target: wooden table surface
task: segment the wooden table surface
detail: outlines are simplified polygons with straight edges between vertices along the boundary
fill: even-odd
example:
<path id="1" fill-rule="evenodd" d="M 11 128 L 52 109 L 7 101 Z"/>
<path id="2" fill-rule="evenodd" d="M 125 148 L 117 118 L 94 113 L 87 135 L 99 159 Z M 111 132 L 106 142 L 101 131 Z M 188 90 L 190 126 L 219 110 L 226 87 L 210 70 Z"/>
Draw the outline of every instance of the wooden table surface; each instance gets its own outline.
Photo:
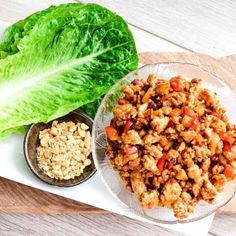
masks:
<path id="1" fill-rule="evenodd" d="M 211 0 L 206 1 L 202 0 L 142 0 L 138 1 L 126 0 L 93 0 L 81 2 L 96 2 L 108 7 L 123 16 L 129 23 L 138 35 L 148 36 L 149 41 L 143 44 L 141 41 L 137 40 L 137 47 L 145 51 L 189 51 L 206 53 L 216 57 L 225 56 L 231 54 L 236 54 L 236 1 L 230 0 L 221 1 Z M 26 214 L 8 213 L 0 213 L 0 235 L 105 235 L 167 235 L 177 235 L 177 233 L 160 227 L 137 221 L 118 215 L 109 213 L 99 214 L 91 214 L 56 216 L 42 215 L 44 216 L 38 216 Z M 55 3 L 70 2 L 67 0 L 45 0 L 41 1 L 35 0 L 0 0 L 0 20 L 14 22 L 36 11 L 44 8 Z M 209 235 L 236 235 L 236 215 L 217 214 L 210 230 Z"/>

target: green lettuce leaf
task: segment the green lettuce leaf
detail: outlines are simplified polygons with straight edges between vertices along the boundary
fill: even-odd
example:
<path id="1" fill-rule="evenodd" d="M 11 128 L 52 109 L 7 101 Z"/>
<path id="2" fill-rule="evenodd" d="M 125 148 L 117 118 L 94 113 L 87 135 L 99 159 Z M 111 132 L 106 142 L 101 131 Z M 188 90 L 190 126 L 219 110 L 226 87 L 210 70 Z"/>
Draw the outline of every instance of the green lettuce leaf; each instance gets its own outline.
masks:
<path id="1" fill-rule="evenodd" d="M 77 8 L 83 5 L 82 3 L 71 3 L 67 4 L 62 4 L 56 7 L 57 6 L 52 6 L 44 10 L 35 13 L 31 15 L 24 19 L 17 22 L 6 29 L 4 35 L 3 40 L 0 44 L 0 59 L 4 58 L 15 53 L 19 51 L 17 46 L 19 42 L 25 35 L 29 34 L 31 30 L 40 18 L 42 18 L 49 13 L 56 9 L 73 8 L 71 7 Z"/>
<path id="2" fill-rule="evenodd" d="M 111 86 L 129 72 L 137 68 L 138 62 L 138 58 L 133 37 L 125 21 L 119 16 L 105 8 L 95 4 L 72 4 L 56 7 L 42 16 L 37 18 L 28 32 L 16 42 L 17 50 L 0 60 L 0 136 L 26 125 L 33 123 L 46 122 L 62 116 L 83 105 L 93 102 L 106 93 Z"/>
<path id="3" fill-rule="evenodd" d="M 100 97 L 93 102 L 83 105 L 83 106 L 79 109 L 83 111 L 92 118 L 94 118 L 96 114 L 98 108 L 102 100 L 102 97 Z"/>

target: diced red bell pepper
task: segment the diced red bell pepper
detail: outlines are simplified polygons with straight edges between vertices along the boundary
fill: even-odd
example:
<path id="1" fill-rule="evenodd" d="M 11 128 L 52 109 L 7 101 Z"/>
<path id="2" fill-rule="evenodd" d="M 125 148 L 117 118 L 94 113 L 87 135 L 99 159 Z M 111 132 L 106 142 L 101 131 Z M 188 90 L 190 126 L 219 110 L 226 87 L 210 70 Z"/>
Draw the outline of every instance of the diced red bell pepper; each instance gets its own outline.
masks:
<path id="1" fill-rule="evenodd" d="M 173 168 L 173 167 L 176 162 L 174 159 L 170 159 L 169 161 L 168 159 L 168 163 L 167 167 L 169 170 Z"/>
<path id="2" fill-rule="evenodd" d="M 191 108 L 186 106 L 186 107 L 183 108 L 183 114 L 192 118 L 190 126 L 191 129 L 196 130 L 199 124 L 199 119 L 197 113 Z"/>
<path id="3" fill-rule="evenodd" d="M 214 110 L 211 114 L 217 117 L 220 117 L 220 113 L 219 113 L 215 111 Z"/>
<path id="4" fill-rule="evenodd" d="M 226 151 L 230 151 L 232 147 L 232 145 L 226 142 L 224 142 L 224 146 L 223 150 Z"/>
<path id="5" fill-rule="evenodd" d="M 192 117 L 192 122 L 190 128 L 194 130 L 196 130 L 199 124 L 199 120 L 198 117 Z"/>
<path id="6" fill-rule="evenodd" d="M 129 101 L 128 100 L 123 98 L 119 98 L 118 100 L 118 104 L 121 105 L 123 105 L 129 103 Z"/>
<path id="7" fill-rule="evenodd" d="M 219 135 L 222 141 L 227 141 L 228 137 L 227 133 L 223 132 L 218 132 Z"/>
<path id="8" fill-rule="evenodd" d="M 218 132 L 218 134 L 223 142 L 228 142 L 226 143 L 233 144 L 234 142 L 234 138 L 225 132 Z"/>
<path id="9" fill-rule="evenodd" d="M 112 140 L 110 141 L 114 141 L 118 140 L 119 136 L 117 131 L 114 127 L 110 125 L 111 126 L 107 126 L 105 129 L 108 139 Z"/>
<path id="10" fill-rule="evenodd" d="M 181 109 L 177 108 L 175 108 L 170 112 L 170 116 L 177 116 L 181 115 L 182 112 Z"/>
<path id="11" fill-rule="evenodd" d="M 126 133 L 127 133 L 129 129 L 130 129 L 133 124 L 134 123 L 130 120 L 128 120 L 125 125 L 123 132 Z"/>
<path id="12" fill-rule="evenodd" d="M 196 117 L 197 116 L 196 112 L 191 108 L 186 106 L 183 108 L 183 114 L 191 117 Z"/>
<path id="13" fill-rule="evenodd" d="M 166 159 L 166 155 L 164 155 L 158 160 L 157 164 L 157 168 L 162 172 L 164 168 Z"/>
<path id="14" fill-rule="evenodd" d="M 224 172 L 225 177 L 229 180 L 232 180 L 234 176 L 233 171 L 233 170 L 232 166 L 228 165 L 226 165 Z"/>
<path id="15" fill-rule="evenodd" d="M 175 125 L 174 118 L 173 116 L 170 116 L 168 126 L 170 127 L 174 125 Z"/>
<path id="16" fill-rule="evenodd" d="M 178 91 L 179 92 L 184 90 L 184 86 L 181 79 L 179 77 L 175 77 L 171 79 L 170 82 L 171 87 L 174 91 Z"/>
<path id="17" fill-rule="evenodd" d="M 138 148 L 136 146 L 132 146 L 128 145 L 125 150 L 126 155 L 133 155 L 137 153 L 138 153 Z"/>

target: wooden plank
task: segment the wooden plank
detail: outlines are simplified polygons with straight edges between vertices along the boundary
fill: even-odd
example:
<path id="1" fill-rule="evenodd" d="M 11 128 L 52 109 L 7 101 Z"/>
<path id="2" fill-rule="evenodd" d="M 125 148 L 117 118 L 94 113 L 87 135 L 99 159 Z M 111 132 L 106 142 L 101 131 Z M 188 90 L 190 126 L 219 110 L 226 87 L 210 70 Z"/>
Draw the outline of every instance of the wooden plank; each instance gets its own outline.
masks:
<path id="1" fill-rule="evenodd" d="M 15 22 L 35 12 L 43 9 L 48 7 L 53 4 L 58 4 L 68 2 L 73 2 L 68 0 L 51 0 L 53 1 L 47 0 L 42 1 L 32 0 L 24 0 L 23 2 L 20 0 L 8 0 L 7 3 L 3 0 L 0 0 L 0 20 L 8 22 Z M 131 29 L 134 35 L 138 51 L 140 52 L 147 51 L 187 51 L 180 47 L 166 41 L 153 35 L 135 27 L 136 26 L 131 26 Z"/>
<path id="2" fill-rule="evenodd" d="M 97 214 L 108 213 L 107 211 L 84 204 L 62 197 L 49 193 L 21 184 L 2 178 L 0 178 L 0 213 L 18 213 L 43 214 L 50 214 L 54 215 L 63 214 L 79 214 L 87 213 L 92 214 L 96 213 Z"/>
<path id="3" fill-rule="evenodd" d="M 73 2 L 72 1 L 68 0 L 46 0 L 42 1 L 34 0 L 23 0 L 25 1 L 17 0 L 11 0 L 3 1 L 5 0 L 0 0 L 0 19 L 7 22 L 15 22 L 35 12 L 51 6 L 49 5 L 58 4 L 69 2 Z"/>
<path id="4" fill-rule="evenodd" d="M 114 214 L 110 215 L 71 216 L 33 216 L 26 214 L 1 214 L 0 221 L 0 229 L 1 235 L 43 235 L 47 234 L 52 235 L 89 235 L 93 234 L 98 235 L 133 235 L 133 231 L 138 235 L 177 235 L 174 232 L 155 226 L 128 219 L 125 217 L 116 215 Z M 38 6 L 42 5 L 42 8 L 48 7 L 45 3 L 49 4 L 55 2 L 47 0 L 42 1 L 32 0 L 27 0 L 23 1 L 17 0 L 10 0 L 8 1 L 0 0 L 0 18 L 12 22 L 29 14 L 35 10 L 39 10 Z M 234 217 L 225 215 L 223 216 L 217 217 L 211 229 L 212 234 L 208 235 L 225 235 L 227 230 L 227 235 L 235 235 L 235 222 Z M 163 45 L 162 50 L 167 50 Z M 94 224 L 95 221 L 95 228 Z"/>
<path id="5" fill-rule="evenodd" d="M 136 45 L 138 52 L 153 51 L 164 52 L 168 51 L 175 52 L 186 52 L 187 50 L 185 49 L 168 42 L 160 38 L 159 38 L 152 34 L 146 32 L 134 26 L 130 26 L 131 31 L 132 30 L 134 37 Z"/>
<path id="6" fill-rule="evenodd" d="M 215 218 L 214 219 L 213 223 L 210 230 L 210 233 L 217 236 L 235 236 L 236 234 L 236 215 L 234 214 L 216 214 Z"/>
<path id="7" fill-rule="evenodd" d="M 196 52 L 199 52 L 209 54 L 213 56 L 223 56 L 236 53 L 236 1 L 232 0 L 223 1 L 211 0 L 206 1 L 192 0 L 178 0 L 174 1 L 170 0 L 148 0 L 136 1 L 128 0 L 124 1 L 120 0 L 82 0 L 85 2 L 92 2 L 99 3 L 115 11 L 121 15 L 131 24 L 137 26 L 165 39 L 175 44 Z"/>
<path id="8" fill-rule="evenodd" d="M 50 216 L 34 216 L 27 214 L 1 214 L 0 221 L 0 228 L 1 236 L 28 236 L 32 235 L 43 236 L 47 235 L 52 236 L 56 235 L 59 236 L 73 236 L 77 235 L 82 236 L 89 236 L 93 235 L 100 236 L 106 235 L 107 236 L 129 236 L 133 235 L 138 236 L 143 236 L 147 235 L 154 236 L 162 236 L 160 235 L 170 236 L 181 235 L 174 231 L 165 229 L 161 227 L 138 221 L 122 216 L 114 214 L 88 215 L 83 215 Z"/>
<path id="9" fill-rule="evenodd" d="M 227 57 L 215 58 L 205 54 L 193 53 L 182 53 L 162 52 L 164 53 L 156 52 L 148 52 L 144 53 L 141 53 L 140 58 L 140 62 L 144 64 L 153 64 L 158 63 L 169 62 L 190 63 L 199 66 L 199 67 L 208 71 L 219 78 L 225 81 L 236 91 L 236 80 L 234 79 L 236 76 L 236 55 L 228 56 Z"/>

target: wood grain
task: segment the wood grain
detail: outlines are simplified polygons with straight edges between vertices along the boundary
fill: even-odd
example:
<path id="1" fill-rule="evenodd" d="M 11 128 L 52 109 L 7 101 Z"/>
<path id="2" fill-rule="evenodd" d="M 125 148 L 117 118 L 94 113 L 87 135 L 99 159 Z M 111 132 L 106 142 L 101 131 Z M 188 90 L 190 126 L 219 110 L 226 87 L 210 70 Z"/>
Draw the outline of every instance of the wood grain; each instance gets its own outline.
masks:
<path id="1" fill-rule="evenodd" d="M 0 178 L 0 213 L 23 213 L 40 214 L 38 215 L 47 214 L 57 215 L 64 214 L 79 214 L 87 213 L 91 214 L 104 213 L 108 213 L 107 211 L 84 204 L 59 196 L 36 189 L 28 186 L 17 183 L 13 181 L 2 178 Z"/>
<path id="2" fill-rule="evenodd" d="M 193 19 L 198 16 L 198 22 L 201 21 L 201 10 L 199 15 L 199 10 L 195 11 L 196 0 L 172 1 L 168 0 L 164 2 L 168 5 L 163 10 L 161 2 L 165 0 L 154 0 L 150 1 L 146 0 L 135 1 L 129 0 L 124 1 L 118 0 L 109 1 L 107 0 L 96 0 L 101 4 L 110 4 L 110 8 L 121 12 L 121 7 L 126 19 L 135 26 L 135 29 L 140 28 L 137 32 L 137 36 L 142 35 L 135 41 L 139 40 L 139 47 L 143 45 L 142 51 L 147 50 L 169 51 L 178 50 L 177 45 L 182 45 L 192 51 L 207 52 L 212 55 L 226 55 L 226 51 L 232 54 L 235 50 L 235 45 L 230 45 L 224 42 L 229 39 L 226 34 L 222 34 L 219 38 L 222 42 L 217 48 L 214 47 L 215 43 L 210 40 L 211 36 L 217 34 L 217 31 L 221 32 L 222 28 L 230 32 L 229 25 L 235 25 L 235 13 L 233 18 L 231 12 L 235 12 L 236 8 L 232 6 L 234 0 L 220 1 L 213 0 L 205 1 L 196 1 L 204 11 L 214 11 L 215 5 L 222 6 L 222 10 L 218 15 L 216 10 L 214 16 L 204 17 L 204 24 L 210 25 L 215 24 L 214 28 L 216 32 L 208 35 L 198 34 L 202 31 L 202 25 L 196 23 L 194 28 L 195 32 L 192 34 L 195 38 L 192 43 L 189 38 L 184 41 L 175 41 L 170 38 L 178 36 L 184 38 L 186 35 L 183 25 L 178 25 L 177 30 L 171 26 L 178 21 L 173 17 L 162 25 L 162 30 L 169 31 L 168 34 L 172 34 L 172 37 L 165 40 L 162 35 L 158 35 L 155 41 L 155 35 L 157 36 L 160 26 L 156 23 L 160 24 L 156 17 L 163 17 L 162 11 L 172 8 L 175 12 L 175 4 L 181 5 L 181 3 L 188 4 L 189 8 L 188 15 L 193 15 Z M 21 205 L 21 202 L 17 203 L 18 196 L 23 191 L 28 194 L 30 188 L 26 187 L 22 191 L 20 190 L 14 194 L 6 188 L 0 191 L 0 196 L 7 191 L 8 204 L 8 213 L 0 213 L 0 235 L 6 236 L 37 235 L 105 235 L 148 235 L 152 236 L 165 235 L 169 236 L 181 234 L 155 226 L 126 218 L 126 217 L 114 214 L 104 214 L 55 216 L 45 215 L 41 216 L 26 214 L 13 213 L 15 209 L 14 206 Z M 37 10 L 42 9 L 52 4 L 64 2 L 68 0 L 46 0 L 42 1 L 34 0 L 0 0 L 0 19 L 11 22 L 14 22 Z M 217 214 L 212 225 L 209 235 L 230 236 L 236 235 L 235 215 L 230 214 Z M 44 197 L 44 192 L 37 190 L 38 195 L 36 199 L 40 196 Z M 141 37 L 149 39 L 150 35 L 153 39 L 151 43 L 147 40 L 142 40 Z M 221 20 L 225 17 L 229 17 L 229 24 Z M 0 186 L 8 185 L 5 181 L 0 183 Z M 176 7 L 177 14 L 183 14 Z M 203 40 L 205 44 L 196 45 Z M 191 18 L 185 18 L 186 23 Z M 208 28 L 203 27 L 208 34 Z M 235 33 L 231 39 L 235 40 Z M 188 46 L 183 43 L 187 40 Z M 13 185 L 13 188 L 18 188 L 18 186 Z M 21 207 L 18 212 L 23 212 Z M 154 35 L 146 33 L 148 31 Z M 224 22 L 222 27 L 221 21 Z M 192 37 L 190 34 L 186 36 Z M 213 7 L 208 6 L 213 4 Z M 1 207 L 0 212 L 3 212 Z M 91 0 L 85 2 L 91 2 Z"/>
<path id="3" fill-rule="evenodd" d="M 215 218 L 214 219 L 213 223 L 210 230 L 210 233 L 216 236 L 235 236 L 236 234 L 236 227 L 235 220 L 236 216 L 235 214 L 231 214 L 225 213 L 223 214 L 216 214 Z"/>
<path id="4" fill-rule="evenodd" d="M 1 236 L 46 236 L 44 235 L 53 236 L 101 236 L 147 236 L 145 235 L 154 236 L 180 236 L 181 234 L 171 230 L 164 229 L 164 228 L 135 220 L 122 216 L 114 214 L 93 214 L 53 216 L 38 216 L 26 214 L 0 214 L 0 232 Z"/>
<path id="5" fill-rule="evenodd" d="M 53 4 L 56 5 L 61 3 L 72 2 L 76 2 L 71 0 L 46 0 L 42 1 L 34 0 L 7 0 L 7 4 L 4 0 L 0 0 L 0 20 L 13 23 L 35 12 L 46 8 Z M 148 51 L 187 51 L 182 48 L 154 35 L 142 30 L 134 26 L 130 26 L 135 38 L 136 46 L 139 52 Z M 17 14 L 14 13 L 17 12 Z"/>
<path id="6" fill-rule="evenodd" d="M 205 54 L 193 53 L 186 52 L 180 53 L 165 52 L 163 53 L 158 52 L 156 53 L 150 52 L 140 53 L 140 62 L 144 64 L 152 64 L 165 62 L 169 62 L 190 63 L 196 65 L 208 71 L 219 78 L 220 78 L 225 81 L 236 91 L 236 55 L 226 56 L 228 57 L 215 58 Z"/>
<path id="7" fill-rule="evenodd" d="M 221 1 L 213 0 L 203 1 L 205 0 L 174 0 L 146 0 L 138 1 L 128 0 L 124 1 L 120 0 L 81 0 L 84 2 L 92 2 L 99 3 L 113 10 L 123 16 L 129 23 L 154 34 L 177 45 L 192 51 L 209 54 L 213 56 L 222 56 L 234 54 L 236 53 L 236 1 L 232 0 Z"/>
<path id="8" fill-rule="evenodd" d="M 45 0 L 41 1 L 35 0 L 23 0 L 25 1 L 19 0 L 10 0 L 4 1 L 6 0 L 1 0 L 0 3 L 0 19 L 1 19 L 7 22 L 15 22 L 33 13 L 33 12 L 42 10 L 51 5 L 55 4 L 59 4 L 68 2 L 72 2 L 74 1 L 66 0 Z"/>

